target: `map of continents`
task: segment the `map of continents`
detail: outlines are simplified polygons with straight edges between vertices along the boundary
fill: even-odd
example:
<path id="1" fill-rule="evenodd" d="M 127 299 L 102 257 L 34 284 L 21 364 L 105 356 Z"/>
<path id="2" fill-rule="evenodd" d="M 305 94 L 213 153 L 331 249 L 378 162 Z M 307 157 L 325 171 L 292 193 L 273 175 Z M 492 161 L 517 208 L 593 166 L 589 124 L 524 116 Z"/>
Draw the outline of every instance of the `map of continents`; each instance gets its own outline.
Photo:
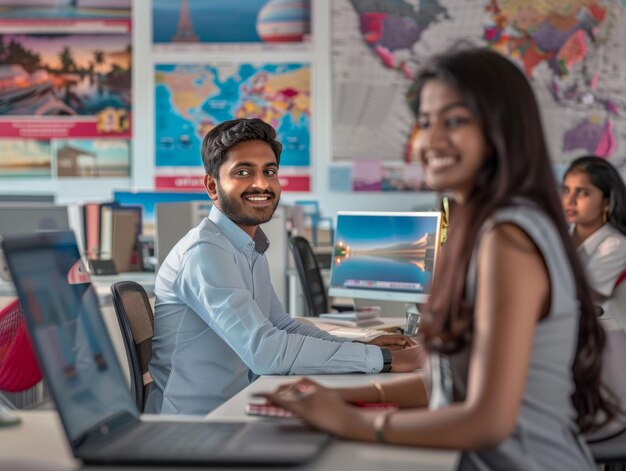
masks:
<path id="1" fill-rule="evenodd" d="M 281 159 L 281 166 L 307 167 L 310 163 L 310 67 L 306 64 L 275 64 L 199 65 L 188 64 L 184 65 L 157 65 L 155 81 L 156 89 L 156 167 L 196 167 L 201 164 L 200 151 L 203 136 L 217 124 L 225 120 L 242 117 L 258 117 L 270 123 L 277 129 L 278 137 L 284 147 Z"/>
<path id="2" fill-rule="evenodd" d="M 594 153 L 612 160 L 621 167 L 626 159 L 626 101 L 623 90 L 626 79 L 626 67 L 623 58 L 626 42 L 625 6 L 618 0 L 568 0 L 558 1 L 536 0 L 337 0 L 333 5 L 333 25 L 334 157 L 336 161 L 365 160 L 407 161 L 410 157 L 406 151 L 413 121 L 403 99 L 414 73 L 429 56 L 462 39 L 493 48 L 513 59 L 531 78 L 540 102 L 553 158 L 561 163 L 583 153 Z"/>

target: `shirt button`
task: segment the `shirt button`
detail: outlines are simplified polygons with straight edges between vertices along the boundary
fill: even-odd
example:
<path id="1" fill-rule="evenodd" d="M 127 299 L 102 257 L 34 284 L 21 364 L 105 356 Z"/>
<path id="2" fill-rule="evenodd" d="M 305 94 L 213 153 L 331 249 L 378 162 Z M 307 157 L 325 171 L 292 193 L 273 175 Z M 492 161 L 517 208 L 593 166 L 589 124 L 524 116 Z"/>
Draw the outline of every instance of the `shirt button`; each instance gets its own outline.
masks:
<path id="1" fill-rule="evenodd" d="M 374 368 L 372 368 L 370 372 L 371 373 L 376 373 L 376 369 Z"/>

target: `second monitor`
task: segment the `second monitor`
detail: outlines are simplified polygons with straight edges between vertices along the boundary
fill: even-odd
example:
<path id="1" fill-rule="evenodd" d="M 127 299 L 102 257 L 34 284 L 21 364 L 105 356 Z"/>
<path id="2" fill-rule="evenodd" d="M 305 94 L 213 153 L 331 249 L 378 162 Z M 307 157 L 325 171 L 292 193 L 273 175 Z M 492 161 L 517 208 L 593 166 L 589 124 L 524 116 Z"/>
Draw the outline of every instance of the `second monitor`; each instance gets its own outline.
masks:
<path id="1" fill-rule="evenodd" d="M 373 300 L 382 307 L 383 315 L 390 316 L 404 315 L 408 304 L 420 304 L 426 302 L 440 247 L 441 212 L 338 212 L 333 251 L 329 295 L 335 297 L 349 297 L 355 299 L 355 304 L 361 304 L 358 300 Z"/>

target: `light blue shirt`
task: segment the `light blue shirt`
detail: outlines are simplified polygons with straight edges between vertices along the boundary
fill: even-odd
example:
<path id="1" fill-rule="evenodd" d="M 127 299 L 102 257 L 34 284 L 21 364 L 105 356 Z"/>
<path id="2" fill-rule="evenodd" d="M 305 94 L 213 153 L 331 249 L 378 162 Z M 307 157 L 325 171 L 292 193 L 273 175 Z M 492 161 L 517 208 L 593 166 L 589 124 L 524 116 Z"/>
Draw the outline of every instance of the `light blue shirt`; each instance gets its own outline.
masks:
<path id="1" fill-rule="evenodd" d="M 253 239 L 214 206 L 208 217 L 181 239 L 165 259 L 158 273 L 155 288 L 155 331 L 150 371 L 154 380 L 146 405 L 146 412 L 168 414 L 206 414 L 244 388 L 260 374 L 307 374 L 360 372 L 379 373 L 383 366 L 382 352 L 379 347 L 346 341 L 293 319 L 286 313 L 271 284 L 268 262 L 263 252 L 269 245 L 265 236 L 259 228 Z"/>

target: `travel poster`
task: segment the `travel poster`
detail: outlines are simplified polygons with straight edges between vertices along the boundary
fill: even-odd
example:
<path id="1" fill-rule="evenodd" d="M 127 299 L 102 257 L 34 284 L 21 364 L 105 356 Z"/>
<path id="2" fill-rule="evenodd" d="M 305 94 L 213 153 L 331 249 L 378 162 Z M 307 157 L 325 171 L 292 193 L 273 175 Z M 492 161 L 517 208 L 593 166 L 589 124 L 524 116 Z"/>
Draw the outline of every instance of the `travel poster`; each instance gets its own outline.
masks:
<path id="1" fill-rule="evenodd" d="M 153 0 L 152 6 L 153 34 L 153 44 L 158 45 L 206 46 L 212 44 L 222 46 L 226 44 L 269 45 L 289 44 L 306 42 L 310 40 L 311 27 L 310 22 L 310 0 L 239 0 L 235 2 L 221 2 L 201 0 Z"/>

